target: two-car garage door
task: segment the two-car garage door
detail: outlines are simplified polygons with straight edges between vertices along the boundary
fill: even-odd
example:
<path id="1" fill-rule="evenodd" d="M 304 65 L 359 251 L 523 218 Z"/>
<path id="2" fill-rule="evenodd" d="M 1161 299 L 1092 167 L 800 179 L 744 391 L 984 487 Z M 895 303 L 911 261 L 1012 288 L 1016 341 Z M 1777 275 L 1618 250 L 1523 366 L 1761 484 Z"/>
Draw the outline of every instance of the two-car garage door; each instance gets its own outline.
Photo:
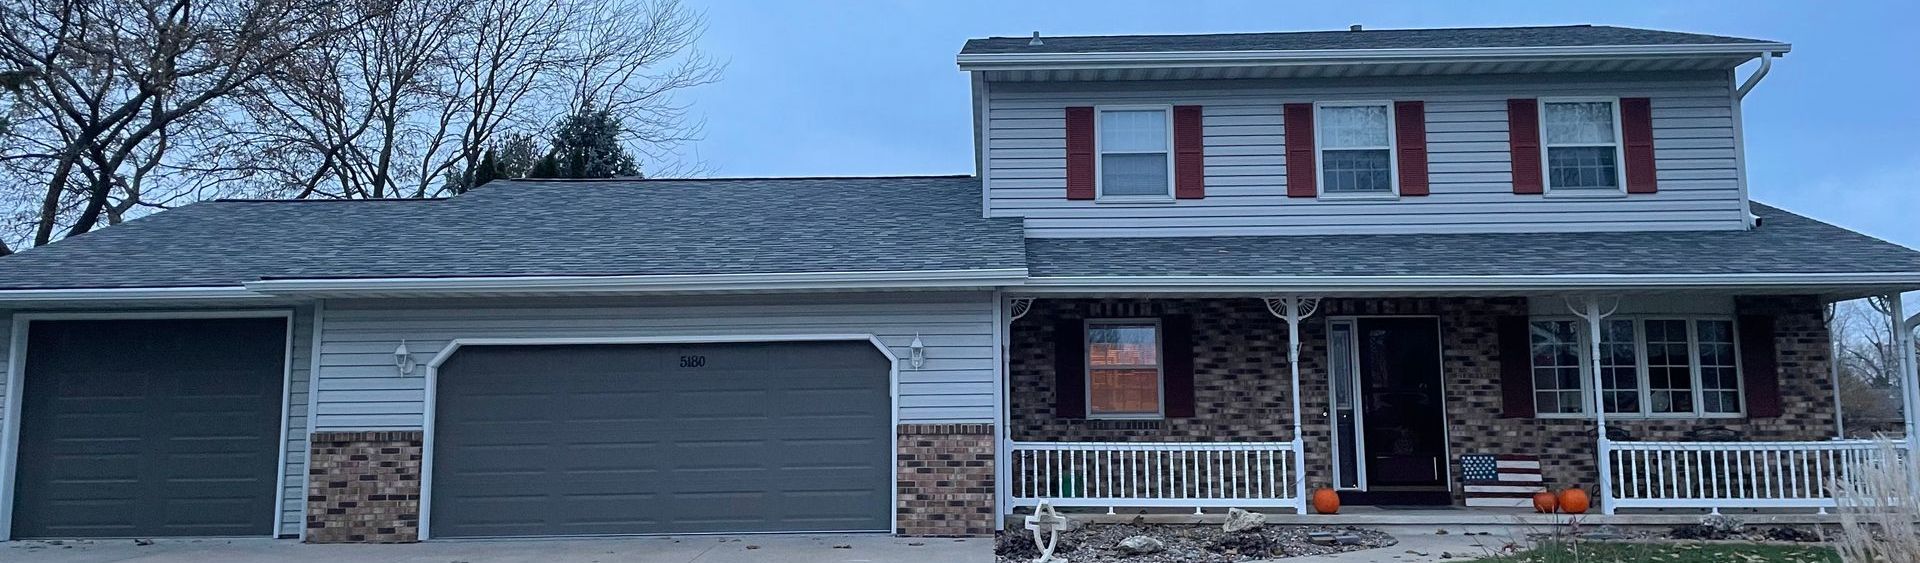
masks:
<path id="1" fill-rule="evenodd" d="M 724 532 L 883 531 L 891 529 L 893 445 L 888 361 L 868 341 L 694 344 L 509 346 L 476 346 L 461 349 L 440 368 L 436 385 L 429 523 L 432 538 Z"/>

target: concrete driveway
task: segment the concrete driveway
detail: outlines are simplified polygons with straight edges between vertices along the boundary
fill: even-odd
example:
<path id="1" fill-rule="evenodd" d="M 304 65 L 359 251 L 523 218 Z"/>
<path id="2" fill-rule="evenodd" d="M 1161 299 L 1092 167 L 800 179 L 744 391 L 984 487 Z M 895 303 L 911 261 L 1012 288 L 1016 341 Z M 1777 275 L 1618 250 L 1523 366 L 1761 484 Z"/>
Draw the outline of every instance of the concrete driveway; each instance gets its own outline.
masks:
<path id="1" fill-rule="evenodd" d="M 970 563 L 993 561 L 991 539 L 896 538 L 882 535 L 762 535 L 758 536 L 705 536 L 469 541 L 442 541 L 397 545 L 305 545 L 292 540 L 239 539 L 155 540 L 149 545 L 138 545 L 132 540 L 18 541 L 0 544 L 0 561 L 30 563 L 175 562 L 198 563 L 249 563 L 265 561 L 328 563 L 367 561 L 430 563 L 601 563 L 863 563 L 867 562 Z"/>

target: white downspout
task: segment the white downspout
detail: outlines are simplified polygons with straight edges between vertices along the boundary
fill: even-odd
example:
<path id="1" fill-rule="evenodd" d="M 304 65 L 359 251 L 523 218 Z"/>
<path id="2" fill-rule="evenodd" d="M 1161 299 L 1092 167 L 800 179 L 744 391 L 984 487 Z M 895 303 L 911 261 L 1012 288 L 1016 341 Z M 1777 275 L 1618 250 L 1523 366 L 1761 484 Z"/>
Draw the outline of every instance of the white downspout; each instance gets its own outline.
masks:
<path id="1" fill-rule="evenodd" d="M 1771 61 L 1774 55 L 1773 53 L 1762 53 L 1759 58 L 1761 62 L 1759 68 L 1742 83 L 1737 92 L 1737 97 L 1743 100 L 1746 95 L 1767 75 L 1771 67 Z"/>
<path id="2" fill-rule="evenodd" d="M 1744 149 L 1743 100 L 1769 72 L 1774 54 L 1769 52 L 1760 54 L 1760 66 L 1733 93 L 1731 102 L 1733 114 L 1734 140 L 1738 166 L 1736 170 L 1737 181 L 1742 206 L 1741 213 L 1747 229 L 1757 226 L 1757 217 L 1752 212 L 1748 188 L 1746 155 Z"/>

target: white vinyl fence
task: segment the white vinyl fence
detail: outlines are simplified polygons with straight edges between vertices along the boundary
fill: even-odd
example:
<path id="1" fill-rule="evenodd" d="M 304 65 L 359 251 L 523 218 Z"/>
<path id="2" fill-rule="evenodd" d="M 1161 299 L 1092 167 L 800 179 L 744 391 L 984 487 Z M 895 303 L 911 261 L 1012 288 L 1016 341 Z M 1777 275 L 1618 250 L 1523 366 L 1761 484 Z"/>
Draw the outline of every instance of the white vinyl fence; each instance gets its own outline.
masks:
<path id="1" fill-rule="evenodd" d="M 1116 507 L 1228 507 L 1300 507 L 1297 452 L 1291 442 L 1167 443 L 1097 442 L 1013 442 L 1009 449 L 1010 500 L 1013 507 L 1037 505 L 1046 500 L 1055 506 L 1108 507 L 1110 512 Z"/>
<path id="2" fill-rule="evenodd" d="M 1796 442 L 1611 442 L 1606 450 L 1611 466 L 1612 507 L 1623 508 L 1698 508 L 1716 510 L 1724 508 L 1817 508 L 1824 513 L 1827 508 L 1837 506 L 1829 487 L 1835 479 L 1843 479 L 1880 460 L 1882 448 L 1876 439 Z"/>

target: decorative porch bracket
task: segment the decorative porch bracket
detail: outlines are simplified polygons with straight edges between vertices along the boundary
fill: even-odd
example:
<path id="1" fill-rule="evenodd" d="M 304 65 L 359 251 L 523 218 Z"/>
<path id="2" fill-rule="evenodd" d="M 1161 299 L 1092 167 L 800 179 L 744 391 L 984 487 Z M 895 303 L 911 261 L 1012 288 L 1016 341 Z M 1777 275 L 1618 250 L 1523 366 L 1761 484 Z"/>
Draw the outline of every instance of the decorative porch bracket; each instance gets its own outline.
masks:
<path id="1" fill-rule="evenodd" d="M 1307 515 L 1307 497 L 1306 492 L 1302 410 L 1300 356 L 1301 347 L 1300 332 L 1300 322 L 1315 313 L 1321 299 L 1294 295 L 1285 296 L 1264 298 L 1265 306 L 1270 313 L 1286 321 L 1288 326 L 1288 358 L 1291 375 L 1292 447 L 1294 458 L 1298 468 L 1294 484 L 1298 515 Z"/>
<path id="2" fill-rule="evenodd" d="M 1565 298 L 1567 308 L 1573 314 L 1586 321 L 1588 325 L 1588 343 L 1591 362 L 1593 407 L 1595 416 L 1600 490 L 1598 496 L 1603 514 L 1614 515 L 1616 508 L 1612 500 L 1611 441 L 1608 436 L 1605 416 L 1603 371 L 1600 350 L 1602 321 L 1617 312 L 1620 304 L 1619 298 L 1615 298 L 1612 305 L 1603 312 L 1600 296 L 1584 296 L 1577 307 L 1572 297 Z"/>
<path id="3" fill-rule="evenodd" d="M 1030 312 L 1034 299 L 1030 297 L 1014 298 L 1009 300 L 1010 311 L 1010 315 L 1008 320 L 1009 324 L 1020 319 Z"/>

